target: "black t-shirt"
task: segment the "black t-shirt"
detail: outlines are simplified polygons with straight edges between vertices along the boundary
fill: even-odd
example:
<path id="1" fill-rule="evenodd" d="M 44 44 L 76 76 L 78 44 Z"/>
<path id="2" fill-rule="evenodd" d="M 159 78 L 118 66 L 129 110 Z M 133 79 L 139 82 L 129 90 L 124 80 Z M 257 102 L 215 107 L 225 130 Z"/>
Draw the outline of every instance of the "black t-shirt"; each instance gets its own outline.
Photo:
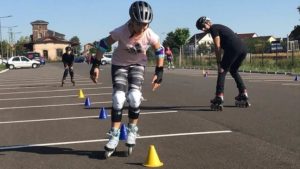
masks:
<path id="1" fill-rule="evenodd" d="M 239 50 L 244 49 L 244 45 L 243 43 L 236 33 L 235 33 L 229 28 L 223 25 L 219 24 L 213 24 L 209 30 L 209 32 L 212 36 L 212 38 L 214 38 L 218 36 L 220 37 L 221 48 L 225 50 L 228 49 L 234 49 Z"/>
<path id="2" fill-rule="evenodd" d="M 72 54 L 68 55 L 70 54 L 64 53 L 62 57 L 62 62 L 65 64 L 72 65 L 74 61 L 74 55 Z"/>

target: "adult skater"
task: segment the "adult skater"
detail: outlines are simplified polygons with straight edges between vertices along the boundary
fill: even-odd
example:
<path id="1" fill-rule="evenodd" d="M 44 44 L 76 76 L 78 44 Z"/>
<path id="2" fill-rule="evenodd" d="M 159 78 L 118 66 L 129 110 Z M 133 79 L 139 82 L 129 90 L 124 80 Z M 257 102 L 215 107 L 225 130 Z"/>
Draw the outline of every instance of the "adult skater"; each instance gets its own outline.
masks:
<path id="1" fill-rule="evenodd" d="M 217 63 L 218 70 L 218 74 L 215 97 L 211 102 L 212 103 L 211 108 L 214 110 L 223 110 L 224 94 L 224 88 L 225 78 L 228 71 L 230 72 L 236 83 L 239 93 L 237 97 L 235 97 L 236 102 L 236 106 L 247 107 L 250 105 L 248 101 L 248 96 L 246 88 L 242 79 L 238 72 L 238 70 L 246 56 L 247 52 L 246 53 L 246 48 L 244 44 L 238 36 L 238 35 L 234 33 L 231 29 L 223 25 L 219 24 L 212 24 L 211 20 L 207 17 L 203 16 L 197 20 L 196 25 L 197 29 L 201 30 L 207 33 L 210 33 L 213 39 L 215 47 L 215 52 Z M 221 58 L 221 52 L 222 54 L 221 48 L 224 52 L 222 59 Z"/>
<path id="2" fill-rule="evenodd" d="M 74 75 L 73 65 L 74 61 L 74 56 L 72 52 L 72 48 L 68 46 L 68 47 L 65 48 L 66 52 L 64 53 L 62 57 L 62 61 L 64 66 L 64 70 L 61 86 L 63 87 L 64 84 L 67 76 L 69 72 L 71 79 L 72 84 L 73 82 L 73 86 L 75 86 Z"/>

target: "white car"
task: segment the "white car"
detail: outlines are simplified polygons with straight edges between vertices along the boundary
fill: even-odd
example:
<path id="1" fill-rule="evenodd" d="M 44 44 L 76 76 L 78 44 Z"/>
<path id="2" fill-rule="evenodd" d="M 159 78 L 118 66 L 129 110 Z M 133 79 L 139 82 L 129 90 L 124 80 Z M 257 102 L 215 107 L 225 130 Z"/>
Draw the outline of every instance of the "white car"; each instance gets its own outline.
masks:
<path id="1" fill-rule="evenodd" d="M 7 60 L 2 58 L 0 58 L 0 64 L 4 64 L 4 66 L 7 62 Z"/>
<path id="2" fill-rule="evenodd" d="M 104 54 L 102 60 L 101 58 L 101 63 L 102 65 L 111 64 L 112 56 L 112 54 Z"/>
<path id="3" fill-rule="evenodd" d="M 39 65 L 40 67 L 40 62 L 35 60 L 31 60 L 24 56 L 14 56 L 10 58 L 9 58 L 8 62 L 6 63 L 8 64 L 6 64 L 9 69 L 20 68 L 30 68 L 28 67 L 37 68 Z"/>

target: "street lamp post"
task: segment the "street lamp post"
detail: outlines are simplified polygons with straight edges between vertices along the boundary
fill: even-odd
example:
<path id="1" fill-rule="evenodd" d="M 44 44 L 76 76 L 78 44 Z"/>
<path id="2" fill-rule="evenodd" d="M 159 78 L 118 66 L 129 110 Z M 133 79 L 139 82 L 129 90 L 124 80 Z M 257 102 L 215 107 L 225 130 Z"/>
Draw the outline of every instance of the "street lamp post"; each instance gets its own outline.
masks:
<path id="1" fill-rule="evenodd" d="M 11 58 L 13 55 L 13 48 L 12 50 L 13 47 L 14 39 L 13 35 L 14 36 L 13 28 L 17 27 L 17 25 L 13 26 L 5 27 L 9 29 L 8 30 L 9 40 L 8 40 L 11 50 L 10 48 Z M 8 61 L 8 59 L 9 53 L 7 53 L 6 57 Z"/>
<path id="2" fill-rule="evenodd" d="M 11 15 L 7 15 L 9 16 L 4 16 L 0 17 L 0 38 L 1 52 L 1 57 L 3 57 L 3 49 L 2 40 L 2 36 L 1 23 L 1 19 L 4 18 L 8 18 L 13 16 Z"/>

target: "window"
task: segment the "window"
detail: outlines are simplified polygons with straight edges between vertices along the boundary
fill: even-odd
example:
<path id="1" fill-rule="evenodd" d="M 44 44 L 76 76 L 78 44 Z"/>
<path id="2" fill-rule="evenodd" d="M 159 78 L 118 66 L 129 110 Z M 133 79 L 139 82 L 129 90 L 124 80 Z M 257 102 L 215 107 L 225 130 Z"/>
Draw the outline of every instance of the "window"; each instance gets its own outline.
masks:
<path id="1" fill-rule="evenodd" d="M 63 53 L 63 49 L 56 49 L 56 53 L 57 57 L 62 57 Z"/>
<path id="2" fill-rule="evenodd" d="M 14 57 L 12 61 L 20 61 L 20 58 L 19 57 L 15 57 L 15 59 Z"/>
<path id="3" fill-rule="evenodd" d="M 21 57 L 21 60 L 24 61 L 28 62 L 29 60 L 27 58 L 23 57 Z"/>

